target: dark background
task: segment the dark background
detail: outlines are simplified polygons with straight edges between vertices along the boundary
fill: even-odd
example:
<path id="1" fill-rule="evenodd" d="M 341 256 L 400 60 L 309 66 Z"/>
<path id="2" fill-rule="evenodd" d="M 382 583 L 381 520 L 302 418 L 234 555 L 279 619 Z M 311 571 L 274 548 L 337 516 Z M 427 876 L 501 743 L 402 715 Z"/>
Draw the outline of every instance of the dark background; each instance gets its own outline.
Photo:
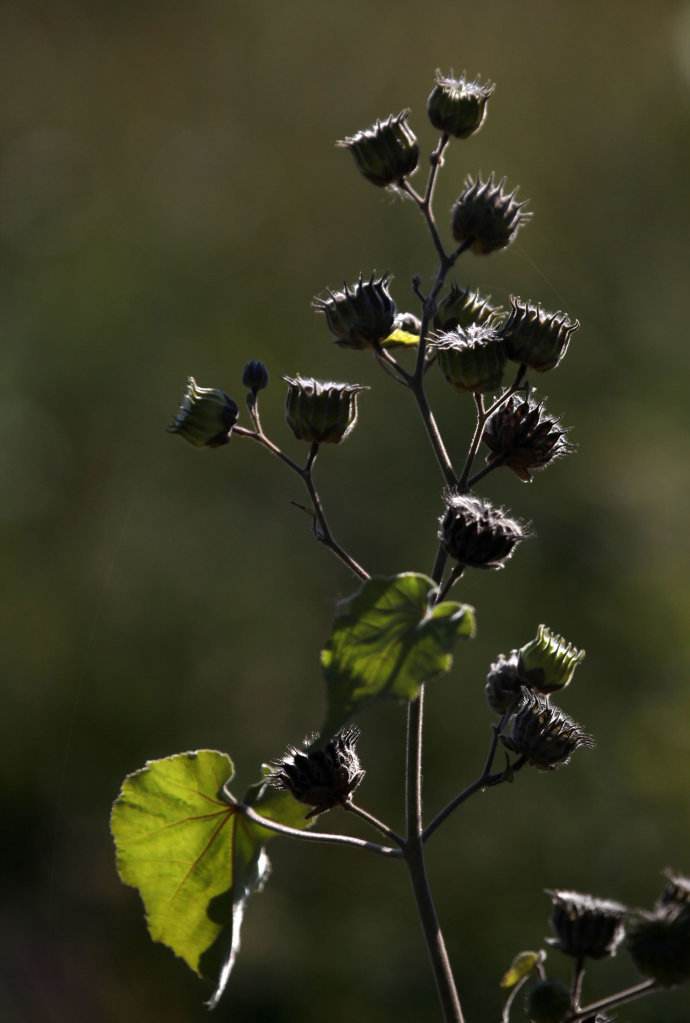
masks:
<path id="1" fill-rule="evenodd" d="M 300 454 L 282 421 L 283 374 L 297 372 L 370 384 L 353 438 L 320 459 L 319 480 L 338 537 L 375 573 L 430 569 L 440 497 L 438 474 L 410 400 L 363 355 L 334 348 L 309 303 L 314 294 L 372 268 L 392 270 L 398 305 L 411 308 L 410 276 L 434 269 L 429 242 L 415 208 L 366 184 L 334 141 L 406 106 L 426 152 L 435 140 L 423 110 L 435 67 L 481 74 L 498 82 L 486 126 L 476 138 L 452 146 L 437 194 L 441 223 L 467 172 L 504 172 L 532 201 L 535 218 L 506 253 L 462 260 L 456 277 L 504 302 L 512 292 L 578 316 L 583 324 L 562 367 L 537 381 L 580 449 L 526 487 L 508 473 L 491 476 L 483 492 L 532 522 L 539 538 L 525 545 L 504 573 L 469 574 L 460 595 L 477 607 L 479 635 L 429 693 L 426 804 L 434 810 L 479 771 L 490 721 L 481 690 L 487 665 L 547 622 L 589 652 L 563 703 L 597 737 L 598 747 L 553 776 L 526 771 L 516 784 L 476 799 L 437 836 L 430 850 L 430 872 L 470 1023 L 499 1018 L 498 979 L 517 950 L 539 946 L 548 932 L 546 886 L 572 887 L 646 906 L 657 896 L 663 866 L 690 871 L 690 691 L 687 684 L 687 318 L 690 5 L 672 2 L 362 2 L 66 3 L 0 3 L 2 144 L 0 219 L 3 368 L 0 376 L 3 666 L 2 1018 L 14 1022 L 205 1020 L 206 989 L 165 947 L 149 942 L 136 893 L 117 881 L 108 829 L 109 807 L 125 774 L 152 758 L 202 746 L 226 750 L 236 759 L 240 789 L 257 778 L 258 765 L 319 724 L 324 703 L 318 660 L 337 599 L 353 592 L 354 580 L 310 538 L 308 523 L 288 502 L 300 492 L 283 467 L 244 441 L 202 453 L 164 434 L 189 374 L 241 397 L 240 370 L 249 357 L 263 358 L 272 372 L 263 418 L 278 441 Z M 406 879 L 395 864 L 281 842 L 273 846 L 274 878 L 247 913 L 243 952 L 218 1021 L 436 1021 L 438 1009 Z M 397 825 L 401 816 L 404 711 L 386 705 L 363 716 L 364 804 Z M 456 460 L 466 444 L 473 412 L 435 373 L 431 392 Z M 688 1023 L 688 988 L 621 1011 L 619 1021 Z M 635 981 L 635 972 L 623 957 L 592 971 L 591 995 Z"/>

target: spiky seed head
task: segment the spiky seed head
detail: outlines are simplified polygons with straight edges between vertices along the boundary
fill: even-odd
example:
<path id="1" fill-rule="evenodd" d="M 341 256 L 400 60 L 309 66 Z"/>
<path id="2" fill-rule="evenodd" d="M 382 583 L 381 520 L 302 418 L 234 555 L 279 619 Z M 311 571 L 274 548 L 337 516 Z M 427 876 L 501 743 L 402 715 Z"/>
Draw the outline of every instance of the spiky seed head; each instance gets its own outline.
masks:
<path id="1" fill-rule="evenodd" d="M 657 906 L 663 906 L 671 904 L 690 906 L 690 878 L 677 873 L 669 869 L 664 872 L 666 883 L 663 891 L 658 901 Z"/>
<path id="2" fill-rule="evenodd" d="M 314 299 L 312 308 L 325 315 L 328 327 L 339 346 L 360 350 L 377 346 L 388 337 L 394 328 L 396 305 L 389 292 L 390 275 L 385 274 L 378 277 L 373 273 L 367 281 L 361 274 L 353 285 L 344 284 L 342 291 L 333 292 L 328 290 L 325 295 Z"/>
<path id="3" fill-rule="evenodd" d="M 367 388 L 357 384 L 320 381 L 310 378 L 285 377 L 288 387 L 285 410 L 286 420 L 297 439 L 312 443 L 339 443 L 347 438 L 356 425 L 358 414 L 357 400 L 359 393 Z"/>
<path id="4" fill-rule="evenodd" d="M 479 79 L 473 80 L 469 79 L 463 74 L 456 78 L 451 75 L 446 76 L 437 70 L 434 86 L 427 100 L 427 111 L 432 125 L 441 132 L 457 138 L 467 138 L 479 131 L 485 119 L 488 101 L 496 88 L 492 82 L 482 83 Z"/>
<path id="5" fill-rule="evenodd" d="M 453 283 L 448 293 L 438 304 L 434 319 L 434 326 L 437 331 L 444 332 L 455 330 L 459 327 L 468 327 L 474 323 L 487 324 L 496 328 L 505 316 L 505 311 L 499 306 L 492 305 L 490 296 L 483 296 L 477 291 L 469 289 L 463 289 Z"/>
<path id="6" fill-rule="evenodd" d="M 377 120 L 374 125 L 338 142 L 337 146 L 350 150 L 358 168 L 364 177 L 378 187 L 394 186 L 413 174 L 417 167 L 419 156 L 419 149 L 416 137 L 406 121 L 410 112 L 406 110 L 396 115 L 391 115 L 383 121 Z"/>
<path id="7" fill-rule="evenodd" d="M 487 324 L 474 323 L 465 328 L 459 327 L 455 330 L 436 335 L 430 340 L 429 350 L 436 353 L 438 364 L 447 381 L 459 391 L 477 393 L 496 392 L 501 386 L 506 359 L 503 342 L 499 333 Z"/>
<path id="8" fill-rule="evenodd" d="M 651 912 L 638 911 L 628 922 L 626 945 L 636 967 L 643 976 L 655 980 L 661 987 L 671 987 L 690 980 L 690 906 L 670 903 Z"/>
<path id="9" fill-rule="evenodd" d="M 563 312 L 547 312 L 540 304 L 522 300 L 518 297 L 511 296 L 511 312 L 501 329 L 501 333 L 506 341 L 508 358 L 518 363 L 523 363 L 538 372 L 544 372 L 556 367 L 566 354 L 572 336 L 580 325 L 578 319 L 571 319 Z"/>
<path id="10" fill-rule="evenodd" d="M 566 1018 L 571 1006 L 570 992 L 561 982 L 552 980 L 541 980 L 528 991 L 525 1008 L 531 1023 L 561 1023 Z"/>
<path id="11" fill-rule="evenodd" d="M 322 748 L 315 747 L 312 737 L 308 738 L 301 748 L 291 746 L 280 760 L 275 762 L 269 780 L 274 787 L 288 791 L 300 802 L 313 808 L 305 817 L 309 818 L 337 806 L 345 804 L 364 778 L 365 772 L 361 767 L 356 747 L 360 732 L 356 727 L 349 727 L 335 734 Z"/>
<path id="12" fill-rule="evenodd" d="M 234 400 L 222 390 L 215 388 L 205 388 L 198 386 L 194 378 L 190 376 L 182 402 L 176 415 L 167 428 L 169 432 L 178 434 L 194 446 L 216 448 L 228 443 L 232 429 L 238 419 L 239 409 Z"/>
<path id="13" fill-rule="evenodd" d="M 393 331 L 400 330 L 410 334 L 419 336 L 421 332 L 421 320 L 414 314 L 410 312 L 401 312 L 396 314 L 393 326 Z"/>
<path id="14" fill-rule="evenodd" d="M 536 638 L 521 647 L 518 653 L 518 669 L 525 685 L 546 695 L 565 688 L 570 684 L 577 667 L 585 659 L 586 651 L 577 648 L 544 624 L 539 624 Z"/>
<path id="15" fill-rule="evenodd" d="M 483 439 L 490 452 L 486 458 L 487 464 L 496 462 L 509 468 L 524 482 L 531 482 L 533 473 L 541 470 L 574 450 L 567 438 L 567 431 L 557 418 L 547 413 L 543 402 L 537 402 L 532 398 L 513 395 L 496 410 L 486 423 Z"/>
<path id="16" fill-rule="evenodd" d="M 518 650 L 512 650 L 508 657 L 500 654 L 495 662 L 491 664 L 485 683 L 485 693 L 487 701 L 492 710 L 501 715 L 513 709 L 521 699 L 523 682 L 518 669 Z"/>
<path id="17" fill-rule="evenodd" d="M 242 379 L 243 384 L 251 393 L 255 397 L 258 392 L 264 389 L 268 386 L 269 378 L 268 370 L 264 363 L 258 360 L 250 360 L 244 367 Z"/>
<path id="18" fill-rule="evenodd" d="M 624 921 L 627 911 L 626 907 L 616 901 L 599 899 L 586 894 L 563 890 L 550 890 L 546 893 L 551 897 L 553 908 L 551 923 L 556 936 L 547 942 L 565 954 L 578 959 L 588 958 L 597 960 L 614 956 L 625 935 Z"/>
<path id="19" fill-rule="evenodd" d="M 531 218 L 532 214 L 525 210 L 526 202 L 517 201 L 517 188 L 511 192 L 504 191 L 506 178 L 497 181 L 492 173 L 487 180 L 467 178 L 464 190 L 452 206 L 452 235 L 458 243 L 467 243 L 473 254 L 484 255 L 506 247 L 513 241 L 521 227 Z"/>
<path id="20" fill-rule="evenodd" d="M 517 545 L 526 538 L 527 534 L 522 524 L 508 516 L 506 512 L 482 499 L 449 491 L 445 496 L 445 511 L 441 517 L 438 537 L 449 556 L 464 566 L 487 569 L 501 569 L 513 553 Z"/>
<path id="21" fill-rule="evenodd" d="M 520 700 L 500 739 L 507 748 L 525 758 L 529 764 L 541 770 L 551 770 L 567 765 L 573 753 L 580 748 L 593 748 L 594 741 L 580 726 L 557 707 L 549 703 L 548 698 L 523 686 Z"/>

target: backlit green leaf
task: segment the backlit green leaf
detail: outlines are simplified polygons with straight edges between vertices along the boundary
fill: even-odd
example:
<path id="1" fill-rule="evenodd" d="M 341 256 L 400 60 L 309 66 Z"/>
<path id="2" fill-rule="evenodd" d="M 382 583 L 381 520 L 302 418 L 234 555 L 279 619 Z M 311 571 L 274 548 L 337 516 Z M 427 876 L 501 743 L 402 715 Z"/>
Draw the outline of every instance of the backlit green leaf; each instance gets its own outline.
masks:
<path id="1" fill-rule="evenodd" d="M 501 988 L 512 988 L 534 971 L 538 964 L 544 961 L 545 955 L 543 951 L 536 952 L 532 951 L 523 951 L 515 956 L 511 965 L 502 978 L 500 984 Z"/>
<path id="2" fill-rule="evenodd" d="M 392 349 L 402 347 L 407 348 L 419 346 L 419 336 L 404 330 L 396 329 L 380 344 L 384 348 Z"/>
<path id="3" fill-rule="evenodd" d="M 368 702 L 384 697 L 412 700 L 417 696 L 421 685 L 448 671 L 452 665 L 452 653 L 458 638 L 474 636 L 474 613 L 471 607 L 451 601 L 433 605 L 436 586 L 429 577 L 416 573 L 404 573 L 391 578 L 376 578 L 365 582 L 359 592 L 340 605 L 331 637 L 320 656 L 328 690 L 328 712 L 322 735 L 332 735 L 359 709 Z"/>

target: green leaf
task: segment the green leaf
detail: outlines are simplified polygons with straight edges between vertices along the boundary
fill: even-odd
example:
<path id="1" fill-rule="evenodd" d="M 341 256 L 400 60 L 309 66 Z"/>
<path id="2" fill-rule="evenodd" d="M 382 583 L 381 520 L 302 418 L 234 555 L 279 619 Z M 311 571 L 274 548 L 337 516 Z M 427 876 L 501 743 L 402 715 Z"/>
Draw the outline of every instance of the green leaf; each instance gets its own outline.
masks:
<path id="1" fill-rule="evenodd" d="M 453 660 L 452 653 L 458 639 L 473 637 L 475 630 L 474 610 L 470 607 L 451 601 L 433 605 L 437 587 L 429 577 L 416 573 L 404 573 L 391 578 L 375 578 L 365 582 L 357 594 L 340 605 L 331 637 L 320 656 L 328 688 L 328 711 L 322 734 L 332 735 L 361 707 L 372 700 L 384 697 L 412 700 L 418 695 L 421 684 L 449 671 Z"/>
<path id="2" fill-rule="evenodd" d="M 513 988 L 531 973 L 535 970 L 538 964 L 543 962 L 546 954 L 542 951 L 537 952 L 531 951 L 523 951 L 515 956 L 511 965 L 502 978 L 500 984 L 501 988 Z"/>
<path id="3" fill-rule="evenodd" d="M 419 343 L 419 336 L 415 334 L 399 329 L 395 329 L 381 344 L 382 348 L 393 349 L 403 347 L 408 348 L 413 347 L 417 347 Z"/>
<path id="4" fill-rule="evenodd" d="M 248 896 L 261 889 L 270 869 L 264 843 L 274 834 L 248 821 L 222 798 L 223 785 L 233 777 L 233 763 L 226 754 L 210 750 L 199 750 L 148 762 L 144 768 L 128 776 L 113 807 L 111 825 L 116 848 L 118 872 L 123 882 L 140 890 L 151 938 L 170 947 L 197 975 L 207 977 L 220 966 L 220 978 L 208 1007 L 214 1007 L 222 994 L 237 956 L 242 918 Z M 246 798 L 261 814 L 286 824 L 306 827 L 305 810 L 289 793 L 274 792 L 263 782 L 251 788 Z"/>

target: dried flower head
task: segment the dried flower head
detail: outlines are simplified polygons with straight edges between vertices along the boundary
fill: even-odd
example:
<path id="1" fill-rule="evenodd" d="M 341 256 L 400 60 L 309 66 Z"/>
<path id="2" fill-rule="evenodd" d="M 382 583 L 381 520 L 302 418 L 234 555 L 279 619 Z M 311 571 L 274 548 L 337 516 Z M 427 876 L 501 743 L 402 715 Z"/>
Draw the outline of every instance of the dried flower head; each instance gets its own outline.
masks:
<path id="1" fill-rule="evenodd" d="M 671 904 L 682 905 L 690 907 L 690 878 L 679 874 L 669 869 L 664 872 L 666 883 L 657 905 L 662 906 Z"/>
<path id="2" fill-rule="evenodd" d="M 468 79 L 464 73 L 456 79 L 452 75 L 446 76 L 437 70 L 435 84 L 427 100 L 427 111 L 432 125 L 441 132 L 456 138 L 467 138 L 479 130 L 486 116 L 488 101 L 496 87 L 491 83 Z"/>
<path id="3" fill-rule="evenodd" d="M 417 168 L 419 156 L 419 148 L 414 134 L 407 123 L 408 111 L 403 111 L 396 116 L 392 115 L 382 121 L 376 121 L 371 128 L 361 131 L 338 142 L 338 146 L 350 150 L 360 171 L 367 180 L 380 187 L 396 185 L 406 177 L 411 176 Z"/>
<path id="4" fill-rule="evenodd" d="M 271 784 L 277 788 L 289 791 L 298 801 L 313 808 L 305 817 L 309 818 L 337 806 L 345 804 L 364 778 L 365 772 L 362 768 L 355 748 L 360 733 L 356 727 L 347 727 L 328 741 L 323 749 L 313 748 L 311 738 L 306 739 L 302 749 L 290 746 L 283 758 L 274 763 L 270 779 Z"/>
<path id="5" fill-rule="evenodd" d="M 543 402 L 537 402 L 530 397 L 520 397 L 514 394 L 495 411 L 486 424 L 483 439 L 490 451 L 486 462 L 497 462 L 510 468 L 523 482 L 531 482 L 533 472 L 540 470 L 572 451 L 573 447 L 567 440 L 567 432 L 557 419 L 546 412 Z"/>
<path id="6" fill-rule="evenodd" d="M 568 1014 L 571 1007 L 571 999 L 569 989 L 559 981 L 546 979 L 540 981 L 529 990 L 526 1000 L 525 1008 L 531 1023 L 562 1023 Z"/>
<path id="7" fill-rule="evenodd" d="M 508 357 L 515 362 L 522 363 L 539 372 L 544 372 L 556 367 L 566 354 L 571 337 L 580 325 L 578 320 L 572 320 L 564 313 L 559 311 L 554 313 L 545 311 L 540 304 L 522 300 L 512 295 L 510 300 L 512 307 L 511 313 L 501 329 L 502 334 L 506 341 Z"/>
<path id="8" fill-rule="evenodd" d="M 499 333 L 488 324 L 474 323 L 465 328 L 459 327 L 455 330 L 436 335 L 430 342 L 430 351 L 436 352 L 438 364 L 448 382 L 458 390 L 473 393 L 496 392 L 501 386 L 506 359 L 503 341 Z"/>
<path id="9" fill-rule="evenodd" d="M 500 307 L 491 305 L 491 296 L 485 297 L 475 290 L 459 288 L 456 284 L 452 284 L 448 293 L 438 304 L 434 319 L 434 328 L 441 332 L 451 331 L 461 327 L 468 327 L 474 323 L 486 323 L 495 328 L 503 318 L 506 312 Z"/>
<path id="10" fill-rule="evenodd" d="M 586 894 L 562 890 L 547 891 L 553 902 L 552 924 L 556 937 L 547 942 L 565 954 L 577 959 L 590 958 L 596 960 L 614 956 L 625 935 L 624 920 L 627 912 L 626 907 L 615 901 L 598 899 Z"/>
<path id="11" fill-rule="evenodd" d="M 378 278 L 374 274 L 366 281 L 360 273 L 358 280 L 351 286 L 344 284 L 342 291 L 334 292 L 328 290 L 325 297 L 317 297 L 313 302 L 313 308 L 325 315 L 328 327 L 339 346 L 360 350 L 376 346 L 388 337 L 394 328 L 396 306 L 389 292 L 390 275 L 383 275 Z"/>
<path id="12" fill-rule="evenodd" d="M 454 239 L 460 243 L 467 243 L 472 252 L 480 256 L 508 246 L 514 239 L 521 227 L 531 218 L 532 214 L 525 211 L 526 202 L 517 202 L 517 188 L 511 192 L 504 191 L 506 178 L 496 182 L 493 173 L 487 180 L 467 178 L 464 189 L 452 207 L 452 230 Z"/>
<path id="13" fill-rule="evenodd" d="M 539 624 L 536 638 L 521 647 L 518 653 L 518 670 L 526 686 L 545 694 L 549 694 L 567 687 L 571 682 L 577 667 L 585 659 L 585 651 L 577 648 L 544 624 Z"/>
<path id="14" fill-rule="evenodd" d="M 220 389 L 199 387 L 191 375 L 188 379 L 187 388 L 177 414 L 167 428 L 169 432 L 178 434 L 194 446 L 215 448 L 228 443 L 231 431 L 237 420 L 239 411 L 236 402 Z"/>
<path id="15" fill-rule="evenodd" d="M 462 565 L 487 569 L 498 569 L 503 568 L 518 544 L 527 537 L 525 529 L 518 521 L 511 518 L 501 509 L 492 505 L 488 501 L 467 495 L 450 492 L 445 495 L 446 509 L 440 520 L 439 539 L 447 553 Z"/>
<path id="16" fill-rule="evenodd" d="M 297 439 L 312 443 L 340 443 L 350 434 L 356 424 L 358 414 L 357 401 L 359 393 L 367 388 L 357 384 L 318 381 L 312 378 L 303 378 L 299 376 L 293 378 L 285 377 L 288 387 L 285 412 L 287 422 Z"/>
<path id="17" fill-rule="evenodd" d="M 492 710 L 501 715 L 513 709 L 522 698 L 522 687 L 524 683 L 518 669 L 518 650 L 512 650 L 508 657 L 500 654 L 495 662 L 491 664 L 485 683 L 485 693 L 487 701 Z"/>
<path id="18" fill-rule="evenodd" d="M 521 700 L 508 723 L 506 732 L 500 737 L 507 748 L 525 758 L 528 763 L 542 770 L 550 770 L 567 765 L 573 753 L 579 748 L 593 748 L 594 741 L 580 726 L 557 707 L 549 703 L 548 698 L 523 686 Z"/>
<path id="19" fill-rule="evenodd" d="M 626 946 L 638 970 L 646 977 L 653 979 L 662 987 L 671 987 L 690 980 L 690 906 L 670 903 L 651 912 L 639 911 L 628 921 Z"/>

